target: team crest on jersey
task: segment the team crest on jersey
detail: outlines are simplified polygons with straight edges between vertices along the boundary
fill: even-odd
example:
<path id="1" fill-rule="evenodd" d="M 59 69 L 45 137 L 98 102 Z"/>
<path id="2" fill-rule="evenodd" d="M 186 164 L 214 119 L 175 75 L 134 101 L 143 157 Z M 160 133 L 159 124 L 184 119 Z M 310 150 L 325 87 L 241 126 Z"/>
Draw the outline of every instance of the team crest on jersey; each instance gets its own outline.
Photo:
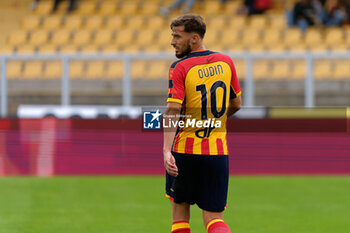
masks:
<path id="1" fill-rule="evenodd" d="M 143 129 L 160 129 L 161 127 L 161 117 L 162 113 L 161 113 L 158 108 L 156 111 L 144 111 L 143 114 Z"/>

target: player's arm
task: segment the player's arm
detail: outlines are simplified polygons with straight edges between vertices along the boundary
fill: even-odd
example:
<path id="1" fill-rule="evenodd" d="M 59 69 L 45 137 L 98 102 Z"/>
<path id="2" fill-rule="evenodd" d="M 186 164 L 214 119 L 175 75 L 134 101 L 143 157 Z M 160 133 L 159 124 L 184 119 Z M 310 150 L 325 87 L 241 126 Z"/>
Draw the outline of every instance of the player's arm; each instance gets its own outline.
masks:
<path id="1" fill-rule="evenodd" d="M 178 169 L 175 162 L 175 159 L 171 152 L 172 145 L 173 143 L 177 128 L 176 128 L 171 123 L 169 128 L 164 129 L 163 150 L 164 161 L 164 165 L 169 175 L 176 176 L 178 175 Z M 168 122 L 168 121 L 173 122 L 178 122 L 181 111 L 181 109 L 182 105 L 180 103 L 172 102 L 168 102 L 166 110 L 164 114 L 163 115 L 163 119 Z"/>
<path id="2" fill-rule="evenodd" d="M 241 95 L 237 96 L 236 98 L 232 98 L 229 100 L 229 104 L 227 112 L 227 117 L 230 117 L 231 116 L 241 108 Z"/>

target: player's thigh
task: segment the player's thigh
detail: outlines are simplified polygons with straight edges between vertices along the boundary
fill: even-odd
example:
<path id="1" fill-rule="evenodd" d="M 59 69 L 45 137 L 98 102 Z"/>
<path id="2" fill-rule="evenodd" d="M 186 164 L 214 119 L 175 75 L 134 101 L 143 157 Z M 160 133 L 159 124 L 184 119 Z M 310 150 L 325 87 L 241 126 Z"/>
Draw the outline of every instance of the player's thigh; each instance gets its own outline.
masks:
<path id="1" fill-rule="evenodd" d="M 190 219 L 190 206 L 188 203 L 184 202 L 179 204 L 180 203 L 176 203 L 172 201 L 171 200 L 172 214 L 173 222 L 180 221 L 189 221 Z"/>

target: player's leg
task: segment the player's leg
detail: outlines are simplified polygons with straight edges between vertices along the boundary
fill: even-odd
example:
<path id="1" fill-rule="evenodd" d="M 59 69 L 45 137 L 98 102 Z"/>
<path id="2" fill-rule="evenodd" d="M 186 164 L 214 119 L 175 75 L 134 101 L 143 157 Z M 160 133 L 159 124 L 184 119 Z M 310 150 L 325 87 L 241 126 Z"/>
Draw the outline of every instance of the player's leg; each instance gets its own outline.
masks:
<path id="1" fill-rule="evenodd" d="M 203 221 L 204 225 L 209 233 L 229 233 L 231 232 L 230 229 L 223 219 L 223 212 L 212 212 L 204 210 L 203 211 Z"/>
<path id="2" fill-rule="evenodd" d="M 189 204 L 184 202 L 180 204 L 171 201 L 172 213 L 173 224 L 172 225 L 172 233 L 190 233 L 190 227 L 189 223 L 190 217 L 190 206 Z"/>

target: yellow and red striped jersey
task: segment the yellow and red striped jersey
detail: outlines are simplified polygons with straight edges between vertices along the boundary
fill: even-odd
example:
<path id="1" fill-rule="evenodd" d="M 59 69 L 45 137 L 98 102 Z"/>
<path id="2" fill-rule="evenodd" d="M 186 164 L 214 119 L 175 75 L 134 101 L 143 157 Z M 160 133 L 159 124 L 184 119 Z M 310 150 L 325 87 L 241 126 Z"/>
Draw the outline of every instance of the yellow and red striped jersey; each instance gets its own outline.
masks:
<path id="1" fill-rule="evenodd" d="M 228 153 L 226 138 L 226 129 L 227 109 L 230 98 L 235 98 L 241 94 L 241 91 L 232 59 L 228 56 L 208 50 L 203 51 L 193 52 L 184 58 L 173 63 L 170 68 L 169 73 L 169 89 L 167 102 L 176 102 L 182 104 L 182 115 L 181 120 L 192 122 L 191 127 L 178 127 L 174 141 L 172 151 L 179 153 L 211 155 L 227 155 Z M 193 126 L 196 121 L 209 122 L 210 126 L 203 124 Z M 221 121 L 221 127 L 213 126 L 214 121 Z"/>

